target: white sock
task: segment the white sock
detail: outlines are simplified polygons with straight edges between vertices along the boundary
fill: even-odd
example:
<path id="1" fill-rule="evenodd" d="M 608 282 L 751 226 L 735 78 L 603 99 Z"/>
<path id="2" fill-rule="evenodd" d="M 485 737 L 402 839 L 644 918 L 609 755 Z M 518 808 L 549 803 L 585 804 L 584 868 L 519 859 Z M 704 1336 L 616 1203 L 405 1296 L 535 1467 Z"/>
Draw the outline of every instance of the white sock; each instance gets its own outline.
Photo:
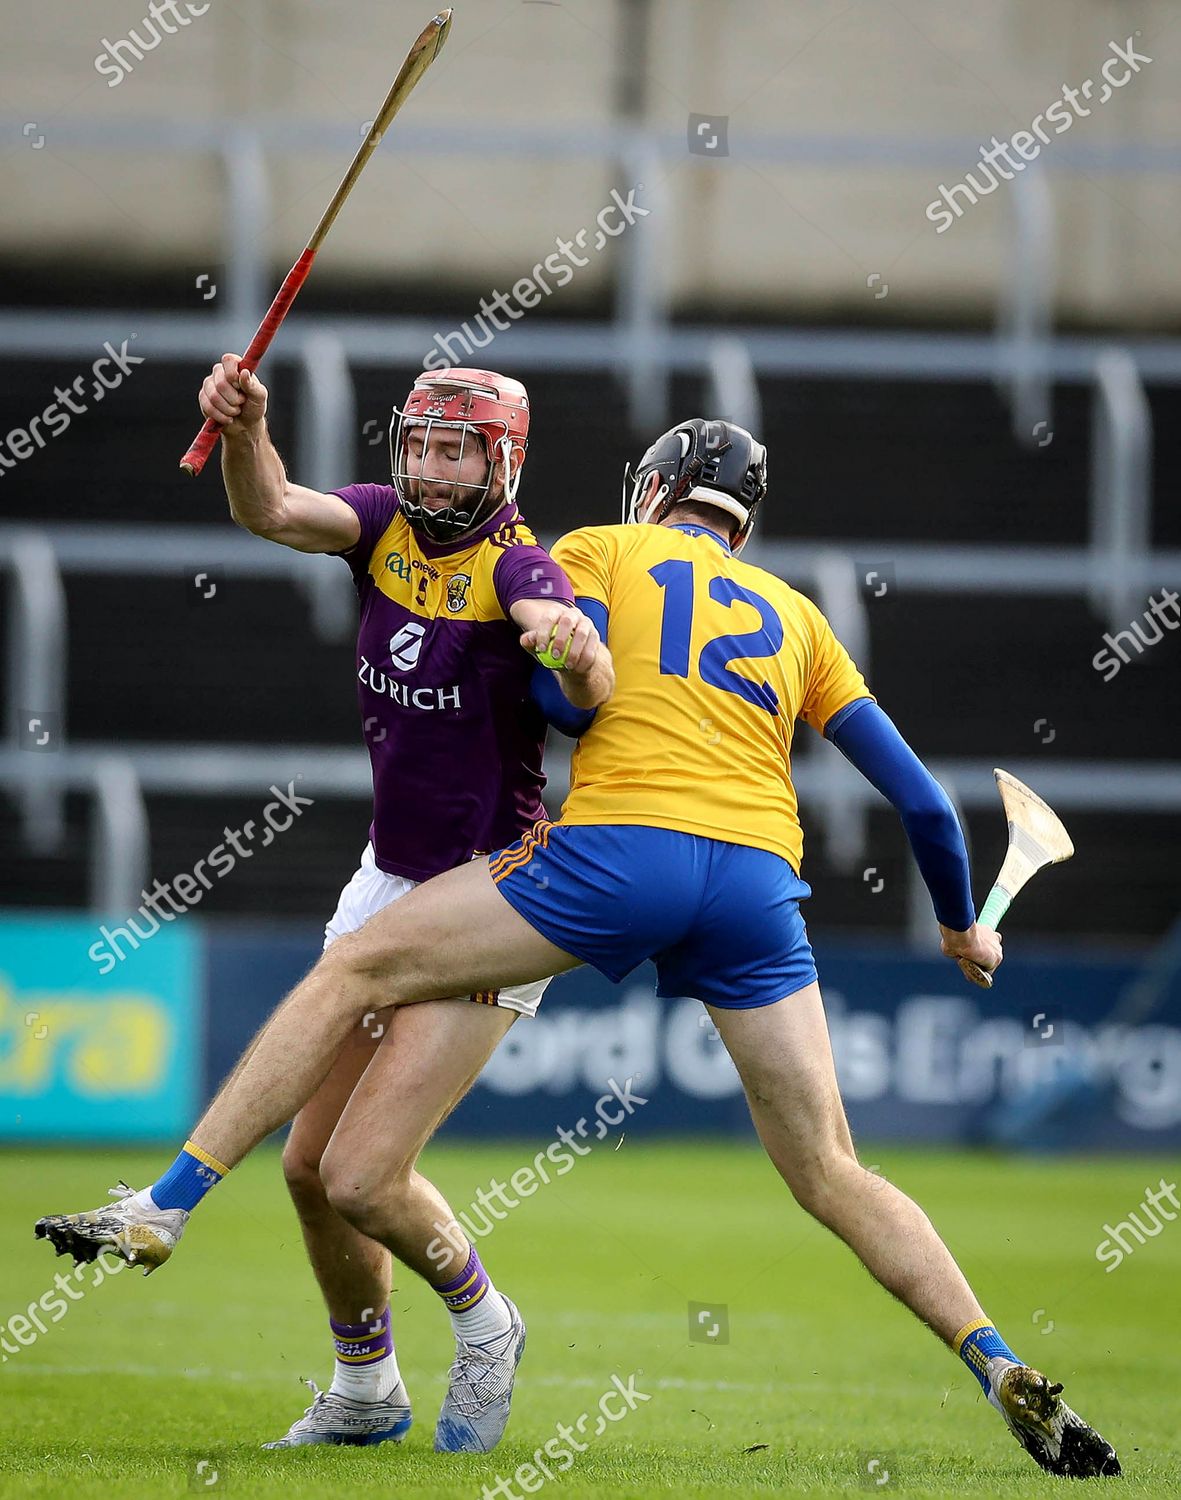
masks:
<path id="1" fill-rule="evenodd" d="M 511 1326 L 511 1314 L 506 1300 L 489 1281 L 487 1293 L 475 1306 L 465 1311 L 449 1313 L 452 1327 L 456 1335 L 469 1344 L 485 1344 L 499 1335 L 507 1333 Z"/>
<path id="2" fill-rule="evenodd" d="M 495 1289 L 473 1246 L 464 1269 L 457 1277 L 437 1289 L 447 1307 L 456 1336 L 469 1344 L 485 1344 L 508 1331 L 513 1324 L 506 1299 Z"/>
<path id="3" fill-rule="evenodd" d="M 369 1324 L 351 1325 L 329 1320 L 337 1355 L 330 1392 L 355 1401 L 370 1402 L 390 1400 L 401 1386 L 400 1400 L 406 1400 L 390 1329 L 390 1316 L 388 1306 L 380 1318 Z M 353 1358 L 340 1358 L 349 1354 Z"/>
<path id="4" fill-rule="evenodd" d="M 334 1373 L 330 1388 L 331 1392 L 352 1400 L 373 1402 L 389 1400 L 401 1384 L 401 1378 L 395 1354 L 391 1353 L 373 1364 L 359 1367 L 346 1364 L 337 1359 L 334 1365 Z"/>

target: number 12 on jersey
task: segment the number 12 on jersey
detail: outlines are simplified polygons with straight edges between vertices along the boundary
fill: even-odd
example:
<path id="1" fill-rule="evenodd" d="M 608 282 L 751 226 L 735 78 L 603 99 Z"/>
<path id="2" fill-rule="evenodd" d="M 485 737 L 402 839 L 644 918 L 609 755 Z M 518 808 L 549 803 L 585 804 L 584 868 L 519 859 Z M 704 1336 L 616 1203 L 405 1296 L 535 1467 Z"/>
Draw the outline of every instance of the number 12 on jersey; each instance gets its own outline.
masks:
<path id="1" fill-rule="evenodd" d="M 776 716 L 779 711 L 779 698 L 769 681 L 757 684 L 728 669 L 731 661 L 755 660 L 776 655 L 783 645 L 784 633 L 781 619 L 767 600 L 725 576 L 713 576 L 708 592 L 712 601 L 730 608 L 737 602 L 747 603 L 759 612 L 761 623 L 757 629 L 739 634 L 720 635 L 704 644 L 696 668 L 703 682 L 732 693 Z M 664 594 L 661 627 L 659 664 L 661 674 L 687 678 L 690 671 L 691 638 L 695 598 L 694 564 L 685 560 L 666 560 L 648 571 Z"/>

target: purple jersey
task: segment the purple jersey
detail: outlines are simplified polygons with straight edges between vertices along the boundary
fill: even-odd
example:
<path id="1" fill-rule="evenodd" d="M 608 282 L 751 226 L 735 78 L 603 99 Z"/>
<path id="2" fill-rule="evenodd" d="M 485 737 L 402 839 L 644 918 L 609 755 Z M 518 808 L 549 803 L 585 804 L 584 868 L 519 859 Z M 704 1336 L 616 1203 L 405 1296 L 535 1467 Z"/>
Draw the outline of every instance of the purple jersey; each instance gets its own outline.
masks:
<path id="1" fill-rule="evenodd" d="M 534 663 L 519 645 L 520 631 L 507 615 L 513 602 L 530 597 L 574 602 L 567 576 L 539 545 L 511 503 L 470 536 L 457 543 L 436 544 L 416 534 L 402 514 L 396 490 L 384 485 L 357 484 L 335 492 L 355 510 L 362 528 L 359 542 L 342 555 L 351 567 L 360 598 L 357 668 L 360 709 L 373 772 L 374 810 L 371 837 L 379 869 L 420 881 L 515 841 L 544 814 L 542 758 L 546 724 L 529 695 Z"/>

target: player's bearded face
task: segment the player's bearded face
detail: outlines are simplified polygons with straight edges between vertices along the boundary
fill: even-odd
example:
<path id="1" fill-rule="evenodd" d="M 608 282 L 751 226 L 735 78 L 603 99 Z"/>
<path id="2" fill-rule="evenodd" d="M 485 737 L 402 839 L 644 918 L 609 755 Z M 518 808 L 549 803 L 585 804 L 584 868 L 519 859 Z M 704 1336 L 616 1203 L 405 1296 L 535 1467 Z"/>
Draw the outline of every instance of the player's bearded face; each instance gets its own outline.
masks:
<path id="1" fill-rule="evenodd" d="M 484 486 L 488 478 L 489 461 L 481 438 L 470 433 L 434 426 L 425 442 L 423 428 L 411 428 L 406 437 L 405 465 L 410 499 L 431 511 L 441 510 L 450 505 L 462 506 Z M 499 472 L 492 477 L 491 493 L 496 495 L 504 486 Z"/>

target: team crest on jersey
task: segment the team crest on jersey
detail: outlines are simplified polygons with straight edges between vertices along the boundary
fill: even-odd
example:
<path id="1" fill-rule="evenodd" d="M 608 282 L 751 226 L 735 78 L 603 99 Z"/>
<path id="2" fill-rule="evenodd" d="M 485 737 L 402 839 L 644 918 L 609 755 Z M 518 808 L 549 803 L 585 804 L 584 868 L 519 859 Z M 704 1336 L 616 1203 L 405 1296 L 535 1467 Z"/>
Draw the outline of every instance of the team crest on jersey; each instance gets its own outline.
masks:
<path id="1" fill-rule="evenodd" d="M 462 612 L 467 603 L 467 593 L 472 581 L 471 576 L 463 573 L 458 573 L 449 578 L 447 582 L 447 598 L 446 603 L 448 611 L 454 613 Z"/>

